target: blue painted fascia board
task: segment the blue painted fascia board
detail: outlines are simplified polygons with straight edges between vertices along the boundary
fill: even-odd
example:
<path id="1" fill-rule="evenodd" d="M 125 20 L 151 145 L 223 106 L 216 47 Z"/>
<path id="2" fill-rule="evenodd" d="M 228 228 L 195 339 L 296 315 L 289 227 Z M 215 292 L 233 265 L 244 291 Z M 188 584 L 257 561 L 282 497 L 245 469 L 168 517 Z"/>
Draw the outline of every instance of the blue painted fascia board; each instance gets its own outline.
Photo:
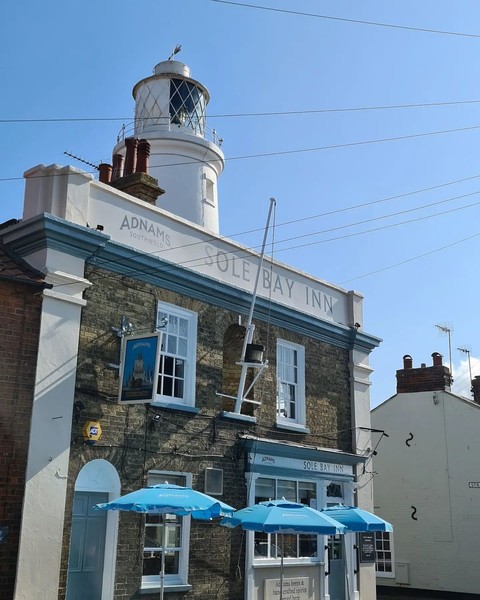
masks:
<path id="1" fill-rule="evenodd" d="M 252 297 L 251 293 L 163 259 L 157 255 L 141 252 L 132 247 L 113 241 L 104 233 L 75 224 L 46 212 L 27 221 L 23 221 L 2 233 L 5 243 L 19 254 L 24 255 L 46 248 L 52 248 L 83 259 L 95 266 L 191 297 L 227 310 L 247 315 L 249 311 Z M 381 339 L 343 324 L 318 319 L 289 307 L 270 301 L 266 298 L 257 297 L 254 314 L 255 318 L 266 321 L 293 332 L 347 349 L 359 348 L 369 352 L 380 344 Z"/>
<path id="2" fill-rule="evenodd" d="M 172 291 L 182 294 L 186 294 L 198 300 L 247 315 L 250 308 L 252 294 L 181 266 L 164 260 L 155 255 L 138 252 L 128 246 L 110 241 L 90 262 L 99 267 L 158 286 L 167 288 Z M 267 298 L 257 297 L 253 316 L 260 320 L 267 320 L 273 324 L 306 336 L 337 345 L 345 349 L 360 348 L 371 351 L 381 343 L 380 338 L 359 331 L 355 328 L 314 318 L 309 315 L 286 306 L 271 302 Z"/>
<path id="3" fill-rule="evenodd" d="M 91 256 L 106 244 L 110 238 L 101 232 L 71 223 L 63 219 L 47 213 L 43 213 L 35 217 L 20 222 L 2 233 L 3 240 L 6 245 L 20 255 L 24 256 L 48 248 L 56 249 L 79 258 L 86 259 Z"/>
<path id="4" fill-rule="evenodd" d="M 247 465 L 246 471 L 265 476 L 275 476 L 281 478 L 289 477 L 293 479 L 299 479 L 300 477 L 298 469 L 291 469 L 287 468 L 258 465 Z M 337 473 L 333 474 L 328 472 L 301 471 L 302 475 L 305 479 L 328 479 L 330 482 L 334 476 L 335 481 L 341 481 L 350 482 L 354 479 L 354 475 L 350 474 L 346 475 L 341 473 Z"/>
<path id="5" fill-rule="evenodd" d="M 354 466 L 358 464 L 363 463 L 367 460 L 367 457 L 325 449 L 313 448 L 302 446 L 296 446 L 283 444 L 266 440 L 259 440 L 250 438 L 243 440 L 245 450 L 250 453 L 261 454 L 296 459 Z"/>

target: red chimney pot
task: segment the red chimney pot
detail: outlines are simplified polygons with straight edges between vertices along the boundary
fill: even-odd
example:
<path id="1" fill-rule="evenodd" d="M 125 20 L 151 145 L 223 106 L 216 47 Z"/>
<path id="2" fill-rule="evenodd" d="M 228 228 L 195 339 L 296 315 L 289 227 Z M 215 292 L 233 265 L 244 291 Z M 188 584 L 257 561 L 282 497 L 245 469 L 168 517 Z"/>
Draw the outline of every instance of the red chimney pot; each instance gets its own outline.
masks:
<path id="1" fill-rule="evenodd" d="M 114 181 L 122 177 L 123 175 L 124 156 L 121 154 L 114 154 L 112 158 L 113 171 L 112 174 L 112 181 Z"/>
<path id="2" fill-rule="evenodd" d="M 145 139 L 140 139 L 138 144 L 137 155 L 136 172 L 142 172 L 148 174 L 148 165 L 150 153 L 150 143 Z"/>
<path id="3" fill-rule="evenodd" d="M 126 154 L 124 171 L 123 175 L 126 176 L 130 175 L 134 173 L 136 168 L 137 154 L 138 138 L 125 138 Z"/>
<path id="4" fill-rule="evenodd" d="M 99 166 L 99 181 L 106 184 L 110 183 L 110 182 L 112 178 L 112 166 L 108 164 L 102 162 Z"/>

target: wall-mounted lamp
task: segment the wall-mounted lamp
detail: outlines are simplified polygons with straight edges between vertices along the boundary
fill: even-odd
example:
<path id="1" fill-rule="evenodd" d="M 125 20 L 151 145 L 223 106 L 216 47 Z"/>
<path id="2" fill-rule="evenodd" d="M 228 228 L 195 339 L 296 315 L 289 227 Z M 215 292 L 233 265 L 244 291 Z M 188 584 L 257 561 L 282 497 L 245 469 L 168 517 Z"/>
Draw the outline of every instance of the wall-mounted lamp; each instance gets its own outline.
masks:
<path id="1" fill-rule="evenodd" d="M 155 413 L 151 418 L 148 426 L 150 432 L 154 431 L 154 428 L 155 430 L 157 424 L 161 421 L 162 415 L 159 413 Z"/>
<path id="2" fill-rule="evenodd" d="M 120 327 L 116 327 L 112 326 L 111 329 L 118 337 L 123 337 L 123 336 L 132 334 L 134 331 L 134 327 L 132 323 L 128 321 L 127 317 L 123 315 L 121 319 Z"/>
<path id="3" fill-rule="evenodd" d="M 164 316 L 160 321 L 160 323 L 156 326 L 155 331 L 157 332 L 162 330 L 165 329 L 168 323 L 168 317 Z"/>

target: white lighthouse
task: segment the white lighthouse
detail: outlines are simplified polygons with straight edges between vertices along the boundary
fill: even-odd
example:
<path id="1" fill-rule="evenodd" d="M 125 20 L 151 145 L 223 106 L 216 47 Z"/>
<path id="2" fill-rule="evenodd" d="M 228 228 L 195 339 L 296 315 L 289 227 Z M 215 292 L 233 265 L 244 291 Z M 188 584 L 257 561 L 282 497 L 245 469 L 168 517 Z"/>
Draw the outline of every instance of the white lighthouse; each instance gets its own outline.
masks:
<path id="1" fill-rule="evenodd" d="M 122 131 L 114 150 L 114 156 L 129 154 L 124 139 L 130 136 L 150 142 L 149 174 L 156 178 L 164 192 L 155 202 L 158 206 L 216 233 L 219 231 L 217 180 L 224 167 L 224 156 L 220 148 L 220 143 L 214 130 L 207 136 L 206 119 L 206 109 L 209 99 L 209 92 L 202 84 L 191 78 L 189 66 L 175 60 L 166 60 L 156 65 L 152 75 L 141 80 L 132 88 L 135 101 L 134 133 Z"/>

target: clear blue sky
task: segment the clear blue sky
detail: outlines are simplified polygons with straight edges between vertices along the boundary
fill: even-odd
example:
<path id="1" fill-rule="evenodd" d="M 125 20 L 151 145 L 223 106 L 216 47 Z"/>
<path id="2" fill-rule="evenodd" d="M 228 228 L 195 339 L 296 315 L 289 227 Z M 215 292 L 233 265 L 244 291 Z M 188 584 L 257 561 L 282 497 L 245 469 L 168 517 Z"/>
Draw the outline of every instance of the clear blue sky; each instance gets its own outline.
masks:
<path id="1" fill-rule="evenodd" d="M 393 28 L 234 6 L 210 0 L 69 2 L 25 0 L 3 6 L 0 28 L 3 91 L 0 101 L 0 119 L 113 118 L 117 121 L 0 123 L 0 221 L 22 217 L 23 172 L 36 164 L 80 164 L 63 155 L 66 150 L 95 163 L 109 160 L 119 127 L 133 118 L 132 86 L 169 55 L 176 43 L 183 46 L 179 57 L 210 90 L 209 125 L 220 133 L 228 163 L 219 183 L 221 232 L 249 245 L 259 244 L 261 233 L 241 237 L 240 232 L 264 226 L 270 196 L 277 198 L 276 258 L 319 277 L 365 294 L 365 330 L 385 340 L 372 355 L 372 407 L 395 392 L 395 373 L 406 353 L 413 355 L 414 365 L 431 364 L 431 352 L 440 351 L 448 364 L 448 340 L 434 326 L 443 323 L 452 328 L 452 357 L 460 392 L 468 394 L 468 367 L 457 346 L 469 346 L 474 374 L 480 374 L 480 341 L 478 255 L 480 243 L 480 95 L 478 69 L 480 62 L 480 3 L 476 0 L 324 0 L 251 0 L 265 7 L 357 20 L 469 34 L 461 36 Z M 219 117 L 214 115 L 370 107 L 458 102 L 442 106 L 312 113 L 287 116 Z M 367 144 L 362 142 L 456 129 L 461 131 Z M 242 158 L 250 155 L 318 149 L 266 157 Z M 393 197 L 400 197 L 350 210 L 354 206 Z M 301 222 L 279 225 L 299 218 Z"/>

